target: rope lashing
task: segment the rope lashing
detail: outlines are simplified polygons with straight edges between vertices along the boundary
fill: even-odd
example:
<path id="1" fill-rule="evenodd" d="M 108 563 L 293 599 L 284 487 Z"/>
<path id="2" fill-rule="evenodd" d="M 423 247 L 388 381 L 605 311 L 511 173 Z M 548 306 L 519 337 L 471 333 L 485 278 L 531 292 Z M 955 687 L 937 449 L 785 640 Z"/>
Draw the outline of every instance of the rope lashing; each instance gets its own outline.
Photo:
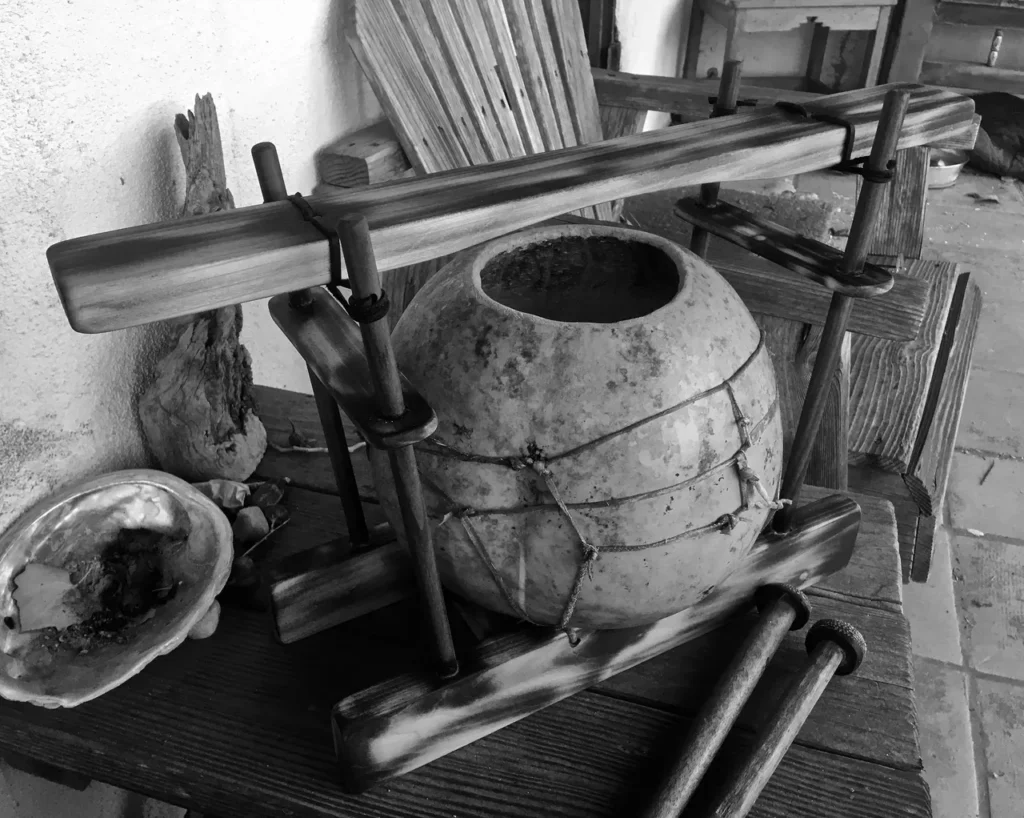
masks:
<path id="1" fill-rule="evenodd" d="M 843 172 L 859 174 L 867 181 L 882 184 L 891 182 L 896 164 L 895 159 L 889 161 L 885 170 L 875 170 L 865 166 L 867 156 L 855 160 L 852 156 L 855 139 L 855 125 L 852 121 L 826 111 L 816 110 L 812 106 L 788 101 L 781 101 L 776 103 L 775 107 L 788 112 L 826 124 L 836 125 L 845 129 L 845 135 L 842 159 L 833 169 Z"/>
<path id="2" fill-rule="evenodd" d="M 585 579 L 593 580 L 593 566 L 599 556 L 599 547 L 589 542 L 566 505 L 554 481 L 554 474 L 534 449 L 522 462 L 541 477 L 547 490 L 551 495 L 561 512 L 565 517 L 579 540 L 583 551 L 583 555 L 577 570 L 569 596 L 560 619 L 559 627 L 567 633 L 571 645 L 575 646 L 579 641 L 578 636 L 571 631 L 568 624 L 574 613 Z"/>
<path id="3" fill-rule="evenodd" d="M 746 508 L 778 510 L 792 503 L 787 499 L 773 500 L 767 493 L 762 484 L 758 475 L 749 466 L 745 454 L 741 451 L 736 456 L 736 465 L 741 482 L 744 486 L 748 486 L 754 490 L 762 500 L 762 504 L 750 504 L 746 496 L 743 503 Z"/>
<path id="4" fill-rule="evenodd" d="M 379 295 L 374 294 L 364 298 L 346 298 L 338 288 L 342 286 L 349 287 L 351 282 L 341 276 L 343 255 L 337 231 L 326 225 L 321 214 L 299 192 L 288 197 L 288 201 L 297 209 L 304 220 L 309 223 L 328 241 L 330 280 L 326 287 L 330 294 L 336 299 L 355 321 L 361 324 L 372 323 L 383 319 L 388 313 L 390 305 L 386 292 L 382 289 Z"/>
<path id="5" fill-rule="evenodd" d="M 530 443 L 524 455 L 485 455 L 463 452 L 435 437 L 416 445 L 422 453 L 445 459 L 498 466 L 515 471 L 531 470 L 540 477 L 559 512 L 567 521 L 580 544 L 581 556 L 558 624 L 574 648 L 580 641 L 578 630 L 570 626 L 586 580 L 593 580 L 595 564 L 603 553 L 635 552 L 671 545 L 678 541 L 716 531 L 727 535 L 744 521 L 743 513 L 752 509 L 779 509 L 789 501 L 772 501 L 747 462 L 745 454 L 779 407 L 775 400 L 767 407 L 764 418 L 754 424 L 744 412 L 731 382 L 742 375 L 764 348 L 763 334 L 752 353 L 731 376 L 718 385 L 650 416 L 554 455 L 545 454 L 535 443 Z M 679 490 L 718 471 L 736 468 L 740 483 L 740 506 L 706 524 L 691 528 L 662 540 L 635 545 L 610 543 L 599 546 L 589 541 L 557 485 L 550 464 L 572 457 L 713 396 L 721 390 L 726 390 L 739 433 L 740 447 L 736 454 L 675 485 L 661 487 L 633 496 L 572 504 L 577 509 L 610 508 L 624 502 L 633 502 Z M 472 519 L 530 512 L 544 507 L 547 503 L 505 508 L 482 509 L 460 506 L 426 475 L 420 473 L 425 485 L 449 505 L 437 524 L 438 529 L 456 519 L 461 522 L 474 552 L 483 563 L 510 611 L 524 621 L 535 624 L 490 557 L 485 545 L 472 523 Z M 749 496 L 753 492 L 761 501 L 751 504 Z"/>

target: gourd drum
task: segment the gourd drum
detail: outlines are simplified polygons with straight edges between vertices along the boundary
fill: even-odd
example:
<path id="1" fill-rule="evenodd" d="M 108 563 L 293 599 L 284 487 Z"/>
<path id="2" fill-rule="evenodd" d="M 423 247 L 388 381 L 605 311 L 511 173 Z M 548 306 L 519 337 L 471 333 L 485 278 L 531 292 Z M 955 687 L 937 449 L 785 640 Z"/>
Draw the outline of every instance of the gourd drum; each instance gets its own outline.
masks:
<path id="1" fill-rule="evenodd" d="M 619 628 L 649 623 L 696 604 L 726 578 L 751 548 L 767 519 L 778 486 L 782 460 L 781 423 L 772 363 L 753 318 L 730 285 L 699 257 L 660 237 L 617 227 L 566 225 L 533 229 L 486 243 L 458 256 L 417 294 L 393 331 L 398 367 L 435 410 L 440 424 L 434 436 L 415 447 L 442 581 L 453 592 L 484 607 L 538 624 L 590 628 Z M 371 451 L 370 458 L 381 501 L 399 536 L 405 539 L 386 453 Z"/>

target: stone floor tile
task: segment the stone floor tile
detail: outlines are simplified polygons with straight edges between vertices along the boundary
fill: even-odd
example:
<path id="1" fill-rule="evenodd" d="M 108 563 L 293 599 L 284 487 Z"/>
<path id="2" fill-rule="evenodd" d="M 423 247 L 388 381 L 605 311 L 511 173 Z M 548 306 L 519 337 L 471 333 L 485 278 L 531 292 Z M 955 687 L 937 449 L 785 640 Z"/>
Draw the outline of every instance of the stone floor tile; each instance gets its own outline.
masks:
<path id="1" fill-rule="evenodd" d="M 1015 457 L 1024 456 L 1024 374 L 1012 372 L 996 372 L 975 368 L 971 372 L 957 438 L 957 445 Z"/>
<path id="2" fill-rule="evenodd" d="M 979 456 L 957 451 L 954 455 L 947 496 L 953 528 L 970 529 L 986 534 L 1024 539 L 1024 462 Z"/>
<path id="3" fill-rule="evenodd" d="M 958 580 L 955 584 L 965 658 L 968 665 L 975 670 L 1024 681 L 1024 545 L 1009 544 L 958 535 L 953 542 L 953 572 Z"/>
<path id="4" fill-rule="evenodd" d="M 969 681 L 966 673 L 923 659 L 915 658 L 914 666 L 916 698 L 925 777 L 931 791 L 934 818 L 976 818 L 980 814 L 968 690 Z"/>
<path id="5" fill-rule="evenodd" d="M 946 528 L 939 527 L 935 534 L 931 568 L 928 583 L 911 583 L 903 587 L 904 612 L 910 624 L 913 653 L 917 656 L 959 665 L 963 662 L 960 640 L 960 632 L 953 587 L 950 547 L 950 534 Z"/>
<path id="6" fill-rule="evenodd" d="M 1020 818 L 1024 813 L 1024 687 L 997 681 L 978 679 L 976 683 L 978 691 L 977 714 L 981 721 L 984 753 L 988 772 L 986 778 L 991 818 Z"/>

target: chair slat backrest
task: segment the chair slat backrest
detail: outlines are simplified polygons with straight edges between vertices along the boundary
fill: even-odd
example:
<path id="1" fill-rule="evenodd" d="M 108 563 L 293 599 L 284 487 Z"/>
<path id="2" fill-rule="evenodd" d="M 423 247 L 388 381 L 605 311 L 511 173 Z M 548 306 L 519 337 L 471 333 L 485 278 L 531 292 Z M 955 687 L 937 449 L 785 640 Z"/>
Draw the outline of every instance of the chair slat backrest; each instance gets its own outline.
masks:
<path id="1" fill-rule="evenodd" d="M 355 27 L 348 40 L 416 172 L 431 173 L 601 141 L 602 127 L 577 0 L 356 0 Z M 611 203 L 580 211 L 583 216 L 612 219 Z"/>

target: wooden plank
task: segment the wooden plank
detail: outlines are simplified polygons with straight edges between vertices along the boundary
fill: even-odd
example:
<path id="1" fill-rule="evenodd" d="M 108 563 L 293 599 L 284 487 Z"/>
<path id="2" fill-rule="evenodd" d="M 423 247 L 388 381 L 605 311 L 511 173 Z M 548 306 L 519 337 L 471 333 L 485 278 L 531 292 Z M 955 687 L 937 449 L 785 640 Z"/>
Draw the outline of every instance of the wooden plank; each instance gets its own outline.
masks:
<path id="1" fill-rule="evenodd" d="M 497 69 L 500 57 L 494 51 L 501 41 L 493 39 L 483 3 L 476 0 L 446 0 L 450 7 L 450 15 L 460 30 L 473 63 L 473 69 L 481 83 L 487 98 L 487 104 L 481 108 L 490 119 L 485 126 L 495 130 L 506 143 L 509 156 L 521 156 L 536 151 L 530 144 L 530 129 L 517 120 L 515 103 L 508 98 L 514 95 L 514 85 L 504 85 L 502 72 Z M 534 130 L 537 124 L 532 119 Z"/>
<path id="2" fill-rule="evenodd" d="M 465 129 L 464 122 L 452 123 L 445 114 L 446 108 L 430 78 L 427 67 L 419 60 L 413 38 L 417 32 L 408 29 L 389 2 L 356 4 L 353 28 L 348 40 L 375 95 L 396 131 L 412 166 L 420 174 L 463 166 L 471 161 L 466 149 L 474 144 L 463 145 L 457 128 Z"/>
<path id="3" fill-rule="evenodd" d="M 783 429 L 783 457 L 792 450 L 795 434 L 821 337 L 822 327 L 812 327 L 786 319 L 753 313 L 772 358 L 779 395 L 779 403 Z M 847 467 L 849 413 L 850 338 L 847 332 L 840 361 L 829 388 L 829 395 L 806 479 L 809 484 L 843 491 L 847 489 Z"/>
<path id="4" fill-rule="evenodd" d="M 919 259 L 923 248 L 925 215 L 928 185 L 929 147 L 922 146 L 897 152 L 893 181 L 884 189 L 882 206 L 869 252 L 872 255 L 909 259 Z M 857 176 L 857 193 L 858 199 L 863 183 L 862 178 Z"/>
<path id="5" fill-rule="evenodd" d="M 632 74 L 604 69 L 591 69 L 599 104 L 682 114 L 693 120 L 707 119 L 711 112 L 709 97 L 716 97 L 719 89 L 719 80 L 701 80 Z M 779 101 L 803 103 L 821 102 L 822 95 L 813 93 L 752 85 L 745 83 L 740 88 L 740 99 L 755 100 L 759 106 L 770 106 Z"/>
<path id="6" fill-rule="evenodd" d="M 796 173 L 833 165 L 841 159 L 847 130 L 774 109 L 742 113 L 574 148 L 309 199 L 329 225 L 348 212 L 367 216 L 380 269 L 386 270 L 442 256 L 581 207 L 622 197 L 706 182 Z M 82 332 L 110 331 L 329 282 L 329 250 L 322 236 L 299 216 L 291 202 L 274 202 L 219 214 L 131 228 L 64 241 L 51 246 L 46 254 L 71 326 Z M 973 100 L 933 89 L 917 88 L 913 93 L 899 148 L 927 144 L 966 127 L 973 114 Z M 829 96 L 819 107 L 854 122 L 853 156 L 862 156 L 871 148 L 885 86 Z"/>
<path id="7" fill-rule="evenodd" d="M 826 317 L 831 296 L 828 290 L 815 283 L 794 276 L 775 264 L 721 239 L 711 238 L 708 262 L 729 281 L 752 312 L 822 326 Z M 850 332 L 897 340 L 911 340 L 918 335 L 929 298 L 931 284 L 895 273 L 893 288 L 881 298 L 859 299 L 854 306 L 849 325 Z M 690 188 L 666 193 L 649 194 L 627 200 L 623 212 L 630 224 L 669 239 L 684 247 L 689 247 L 691 226 L 673 215 L 674 205 L 679 198 L 695 193 Z"/>
<path id="8" fill-rule="evenodd" d="M 1024 6 L 969 3 L 963 2 L 948 2 L 944 0 L 939 3 L 936 12 L 936 22 L 949 25 L 984 26 L 1015 29 L 1024 29 Z"/>
<path id="9" fill-rule="evenodd" d="M 885 471 L 869 465 L 850 465 L 849 472 L 849 482 L 850 490 L 860 495 L 887 499 L 893 506 L 897 531 L 898 550 L 900 559 L 899 572 L 903 583 L 909 582 L 921 521 L 929 519 L 922 517 L 917 504 L 911 497 L 901 474 Z"/>
<path id="10" fill-rule="evenodd" d="M 884 7 L 877 10 L 877 20 L 869 48 L 869 59 L 864 66 L 860 84 L 867 87 L 876 85 L 879 81 L 882 64 L 882 59 L 885 49 L 887 36 L 892 12 L 892 8 Z"/>
<path id="11" fill-rule="evenodd" d="M 395 541 L 388 544 L 356 552 L 322 566 L 304 564 L 304 570 L 290 572 L 271 585 L 271 603 L 276 636 L 284 644 L 290 644 L 360 617 L 413 595 L 415 580 L 406 548 Z M 277 569 L 283 573 L 289 567 L 278 564 Z"/>
<path id="12" fill-rule="evenodd" d="M 0 701 L 0 745 L 81 774 L 221 818 L 332 818 L 340 814 L 356 818 L 442 817 L 453 814 L 508 818 L 543 815 L 589 818 L 633 814 L 661 773 L 661 758 L 689 722 L 671 711 L 630 701 L 630 694 L 583 693 L 521 721 L 442 760 L 360 797 L 344 795 L 338 783 L 327 716 L 337 698 L 408 669 L 417 659 L 418 630 L 410 626 L 414 609 L 400 604 L 286 648 L 275 644 L 265 616 L 227 607 L 217 633 L 209 641 L 187 642 L 118 689 L 74 710 L 53 711 Z M 820 818 L 824 803 L 854 818 L 873 818 L 880 815 L 929 816 L 929 796 L 920 774 L 837 751 L 815 749 L 812 730 L 791 749 L 752 814 L 760 818 Z M 849 616 L 859 627 L 864 606 L 895 605 L 892 546 L 868 531 L 891 530 L 891 507 L 884 501 L 859 498 L 864 515 L 860 540 L 849 567 L 815 589 L 868 600 Z M 322 513 L 326 532 L 333 496 L 292 489 L 286 499 L 294 518 L 267 545 L 294 550 L 311 544 L 304 521 Z M 317 426 L 311 397 L 260 388 L 264 423 L 287 432 L 289 417 Z M 907 705 L 893 702 L 890 683 L 865 679 L 859 697 L 878 692 L 866 721 L 873 726 L 889 711 L 894 721 L 907 723 Z M 724 763 L 741 758 L 751 742 L 748 732 L 736 730 L 721 754 Z M 800 644 L 793 643 L 795 653 L 779 656 L 778 670 L 793 673 Z M 840 709 L 834 736 L 855 726 L 854 716 Z M 689 672 L 706 655 L 678 658 L 679 668 Z M 826 725 L 831 711 L 821 706 L 811 717 Z M 322 460 L 328 473 L 327 454 L 311 454 L 303 462 Z M 808 486 L 804 499 L 816 499 L 818 490 Z M 857 684 L 857 676 L 835 682 Z M 712 770 L 712 784 L 724 769 Z"/>
<path id="13" fill-rule="evenodd" d="M 518 131 L 507 127 L 510 122 L 503 123 L 506 127 L 496 127 L 495 113 L 491 107 L 494 89 L 485 89 L 482 76 L 469 41 L 480 43 L 483 26 L 482 21 L 458 16 L 462 9 L 455 9 L 447 2 L 423 2 L 419 0 L 394 4 L 419 33 L 416 44 L 428 64 L 435 66 L 435 82 L 443 89 L 440 95 L 448 102 L 450 120 L 460 119 L 468 128 L 459 135 L 478 143 L 487 162 L 523 155 L 521 142 L 517 144 Z M 481 27 L 467 39 L 467 26 L 475 22 Z M 400 109 L 397 116 L 406 116 L 406 109 Z M 472 151 L 468 151 L 471 159 L 476 162 Z"/>
<path id="14" fill-rule="evenodd" d="M 889 69 L 888 82 L 918 82 L 924 56 L 933 26 L 937 0 L 905 0 L 899 32 L 898 43 Z"/>
<path id="15" fill-rule="evenodd" d="M 873 264 L 865 264 L 860 275 L 842 273 L 843 252 L 823 242 L 803 236 L 795 231 L 761 218 L 721 200 L 711 208 L 693 200 L 681 200 L 676 204 L 675 213 L 690 223 L 810 280 L 834 292 L 853 297 L 872 297 L 885 294 L 892 288 L 894 281 L 889 272 Z"/>
<path id="16" fill-rule="evenodd" d="M 861 336 L 854 337 L 852 348 L 851 385 L 850 463 L 870 465 L 900 474 L 907 473 L 918 436 L 922 429 L 926 401 L 957 276 L 956 264 L 947 262 L 921 260 L 908 265 L 907 275 L 933 283 L 932 297 L 919 336 L 911 342 L 895 342 Z"/>
<path id="17" fill-rule="evenodd" d="M 926 433 L 919 435 L 919 444 L 913 453 L 905 479 L 912 496 L 922 508 L 923 513 L 941 520 L 940 508 L 947 488 L 956 437 L 969 380 L 971 360 L 979 324 L 982 301 L 981 290 L 964 275 L 960 276 L 944 339 L 950 343 L 948 354 L 944 348 L 939 355 L 946 360 L 944 371 L 936 371 L 936 382 L 924 415 L 933 414 Z M 915 552 L 913 580 L 922 582 L 927 580 L 931 557 L 930 540 Z M 926 498 L 930 501 L 927 505 L 922 501 Z"/>
<path id="18" fill-rule="evenodd" d="M 340 187 L 356 187 L 388 181 L 408 171 L 411 167 L 390 123 L 386 119 L 372 125 L 338 138 L 319 151 L 315 160 L 319 177 L 323 182 Z"/>
<path id="19" fill-rule="evenodd" d="M 1020 93 L 1024 83 L 1024 71 L 997 67 L 989 67 L 983 63 L 923 61 L 920 76 L 921 82 L 934 86 L 982 91 L 1002 91 L 1014 94 Z"/>

